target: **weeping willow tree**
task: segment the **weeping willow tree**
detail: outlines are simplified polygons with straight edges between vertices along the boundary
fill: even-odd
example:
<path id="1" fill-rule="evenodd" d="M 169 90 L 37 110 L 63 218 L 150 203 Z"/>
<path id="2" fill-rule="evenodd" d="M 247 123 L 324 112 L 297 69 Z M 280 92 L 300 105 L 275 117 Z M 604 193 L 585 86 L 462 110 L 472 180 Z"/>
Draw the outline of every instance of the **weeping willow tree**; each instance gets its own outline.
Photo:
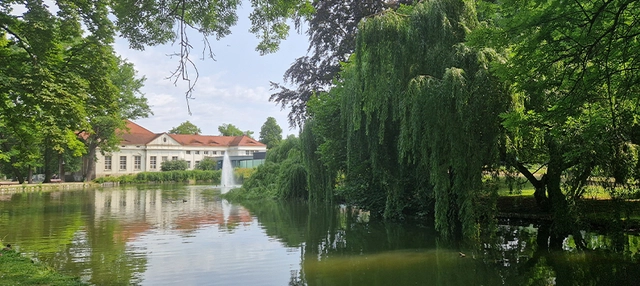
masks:
<path id="1" fill-rule="evenodd" d="M 475 235 L 477 228 L 479 200 L 489 197 L 490 192 L 483 186 L 483 170 L 490 169 L 497 160 L 497 148 L 501 128 L 499 114 L 507 107 L 508 96 L 497 80 L 488 73 L 488 63 L 495 56 L 488 51 L 471 49 L 464 44 L 465 37 L 477 24 L 476 12 L 472 1 L 443 0 L 422 2 L 412 7 L 402 7 L 395 11 L 388 11 L 363 20 L 359 27 L 356 51 L 350 63 L 343 65 L 340 82 L 326 95 L 340 98 L 339 124 L 335 122 L 336 115 L 317 118 L 315 108 L 309 108 L 315 126 L 334 126 L 333 132 L 344 134 L 343 142 L 346 146 L 343 169 L 345 178 L 339 192 L 349 202 L 370 210 L 372 215 L 392 219 L 401 219 L 408 214 L 430 213 L 435 216 L 437 229 L 445 235 L 458 234 Z M 338 157 L 339 148 L 320 148 L 320 157 Z M 318 132 L 322 142 L 330 132 Z"/>

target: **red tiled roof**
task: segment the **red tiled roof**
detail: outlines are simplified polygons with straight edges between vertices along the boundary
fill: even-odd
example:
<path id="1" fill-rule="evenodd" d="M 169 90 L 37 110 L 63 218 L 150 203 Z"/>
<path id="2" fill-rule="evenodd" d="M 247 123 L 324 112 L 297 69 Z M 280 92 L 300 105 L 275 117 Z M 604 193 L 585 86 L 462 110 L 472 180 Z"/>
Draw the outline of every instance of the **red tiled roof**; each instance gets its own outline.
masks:
<path id="1" fill-rule="evenodd" d="M 244 135 L 242 136 L 216 136 L 192 134 L 166 134 L 183 146 L 208 146 L 212 147 L 217 146 L 256 146 L 265 147 L 267 146 L 256 140 Z M 131 145 L 138 144 L 142 145 L 147 144 L 164 133 L 157 134 L 150 131 L 131 121 L 127 120 L 127 127 L 128 131 L 123 130 L 119 133 L 122 137 L 121 144 L 127 144 Z"/>
<path id="2" fill-rule="evenodd" d="M 266 146 L 266 145 L 245 135 L 241 136 L 236 136 L 234 140 L 228 145 L 230 146 Z"/>
<path id="3" fill-rule="evenodd" d="M 127 130 L 119 130 L 118 134 L 122 137 L 121 144 L 132 144 L 130 145 L 138 144 L 143 145 L 148 143 L 161 134 L 156 134 L 150 131 L 131 121 L 127 120 L 126 125 Z"/>
<path id="4" fill-rule="evenodd" d="M 267 146 L 259 142 L 246 136 L 216 136 L 191 134 L 167 134 L 179 143 L 184 146 Z"/>

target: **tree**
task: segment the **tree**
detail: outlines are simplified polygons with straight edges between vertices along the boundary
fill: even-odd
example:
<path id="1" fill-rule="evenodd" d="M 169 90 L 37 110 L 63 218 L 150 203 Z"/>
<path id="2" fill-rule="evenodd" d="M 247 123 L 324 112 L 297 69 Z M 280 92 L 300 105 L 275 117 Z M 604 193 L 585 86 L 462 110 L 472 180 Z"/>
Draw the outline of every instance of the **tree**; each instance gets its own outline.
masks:
<path id="1" fill-rule="evenodd" d="M 304 136 L 308 142 L 316 142 L 318 148 L 304 151 L 311 162 L 317 152 L 321 161 L 345 160 L 345 163 L 325 163 L 325 168 L 331 176 L 344 175 L 337 191 L 349 203 L 369 210 L 372 216 L 388 219 L 401 219 L 408 214 L 433 214 L 438 231 L 445 235 L 475 236 L 480 218 L 491 215 L 482 212 L 490 208 L 492 191 L 483 182 L 483 170 L 496 164 L 501 130 L 499 114 L 506 109 L 509 97 L 498 81 L 488 70 L 490 60 L 495 56 L 489 51 L 471 48 L 465 43 L 466 35 L 478 25 L 474 4 L 470 1 L 423 1 L 413 6 L 401 6 L 397 11 L 389 10 L 361 21 L 358 32 L 355 51 L 350 61 L 344 64 L 335 86 L 326 94 L 321 93 L 317 101 L 310 101 L 312 121 L 304 126 L 311 129 L 315 136 Z M 318 187 L 310 197 L 326 198 L 327 189 Z M 333 134 L 344 134 L 344 138 Z"/>
<path id="2" fill-rule="evenodd" d="M 110 60 L 113 60 L 115 65 L 109 75 L 104 76 L 108 81 L 105 85 L 112 85 L 114 89 L 109 89 L 108 92 L 113 92 L 115 96 L 112 102 L 106 102 L 107 106 L 100 104 L 89 105 L 97 110 L 91 111 L 88 119 L 91 129 L 84 132 L 86 134 L 85 141 L 88 151 L 86 168 L 84 171 L 85 180 L 90 180 L 94 178 L 95 156 L 98 147 L 102 153 L 106 153 L 116 150 L 120 142 L 121 138 L 117 131 L 122 132 L 126 128 L 126 124 L 125 120 L 134 120 L 140 118 L 146 118 L 149 114 L 153 114 L 144 96 L 140 91 L 144 84 L 145 78 L 138 78 L 137 73 L 132 64 L 118 57 L 113 56 Z"/>
<path id="3" fill-rule="evenodd" d="M 189 122 L 190 121 L 185 121 L 178 126 L 171 129 L 168 133 L 173 134 L 198 134 L 202 133 L 200 129 L 195 125 Z"/>
<path id="4" fill-rule="evenodd" d="M 283 79 L 285 83 L 296 85 L 296 89 L 290 89 L 284 84 L 271 82 L 272 89 L 279 91 L 271 95 L 270 100 L 282 106 L 290 109 L 288 117 L 289 125 L 301 127 L 306 116 L 306 104 L 313 96 L 332 87 L 332 81 L 335 77 L 339 77 L 340 63 L 348 61 L 349 56 L 354 52 L 356 45 L 355 41 L 359 23 L 362 19 L 379 13 L 387 9 L 398 9 L 400 4 L 408 5 L 418 1 L 408 0 L 391 1 L 385 0 L 364 1 L 352 0 L 327 0 L 312 2 L 314 14 L 308 18 L 308 28 L 306 32 L 309 36 L 309 55 L 297 58 L 284 75 Z"/>
<path id="5" fill-rule="evenodd" d="M 241 136 L 245 135 L 249 137 L 251 137 L 252 136 L 254 132 L 249 130 L 244 132 L 242 131 L 234 125 L 232 124 L 227 124 L 225 123 L 218 127 L 219 133 L 220 131 L 221 136 Z"/>
<path id="6" fill-rule="evenodd" d="M 503 59 L 495 62 L 495 72 L 514 92 L 514 101 L 509 111 L 503 115 L 507 136 L 506 154 L 509 164 L 528 179 L 535 188 L 535 197 L 541 209 L 550 211 L 554 218 L 554 231 L 560 235 L 570 231 L 577 235 L 576 212 L 571 210 L 570 201 L 580 198 L 584 192 L 587 181 L 591 175 L 613 179 L 611 183 L 604 183 L 605 188 L 612 190 L 638 180 L 637 137 L 639 109 L 640 62 L 637 56 L 640 52 L 640 26 L 636 24 L 640 6 L 636 1 L 614 0 L 601 2 L 577 1 L 567 3 L 528 1 L 507 1 L 490 7 L 494 13 L 487 21 L 486 29 L 480 30 L 472 38 L 477 45 L 492 48 L 505 55 Z M 536 166 L 546 166 L 546 174 L 536 177 L 533 171 Z"/>
<path id="7" fill-rule="evenodd" d="M 178 42 L 179 51 L 172 55 L 179 59 L 176 69 L 170 76 L 174 81 L 183 80 L 189 84 L 185 94 L 187 99 L 192 98 L 192 93 L 197 80 L 197 69 L 190 53 L 194 47 L 188 36 L 189 30 L 193 29 L 202 35 L 204 46 L 202 52 L 213 59 L 213 52 L 209 41 L 210 37 L 221 38 L 229 34 L 231 28 L 237 21 L 236 10 L 241 1 L 235 0 L 146 0 L 135 2 L 121 0 L 80 3 L 65 1 L 55 1 L 51 3 L 40 0 L 5 0 L 0 5 L 0 36 L 4 39 L 8 34 L 16 47 L 26 53 L 21 60 L 26 63 L 37 64 L 48 57 L 42 57 L 43 52 L 59 49 L 60 40 L 67 41 L 75 37 L 85 36 L 98 43 L 109 45 L 113 43 L 115 32 L 128 40 L 131 48 L 141 50 L 145 47 L 172 42 Z M 289 27 L 286 20 L 293 19 L 297 25 L 314 11 L 309 0 L 275 1 L 253 1 L 251 5 L 254 9 L 250 17 L 253 24 L 252 30 L 261 40 L 256 49 L 262 53 L 276 52 L 280 41 L 288 35 Z M 65 51 L 68 55 L 87 47 L 82 44 Z M 40 21 L 39 25 L 24 25 L 19 23 L 33 22 Z M 23 15 L 18 15 L 15 10 L 27 10 Z"/>
<path id="8" fill-rule="evenodd" d="M 275 117 L 268 117 L 266 121 L 262 126 L 260 132 L 259 141 L 266 145 L 267 145 L 268 150 L 275 146 L 279 144 L 282 139 L 282 131 L 281 127 L 277 123 Z"/>
<path id="9" fill-rule="evenodd" d="M 195 169 L 202 170 L 215 170 L 217 166 L 217 162 L 211 158 L 204 158 L 204 159 L 199 162 L 199 163 L 195 165 Z"/>

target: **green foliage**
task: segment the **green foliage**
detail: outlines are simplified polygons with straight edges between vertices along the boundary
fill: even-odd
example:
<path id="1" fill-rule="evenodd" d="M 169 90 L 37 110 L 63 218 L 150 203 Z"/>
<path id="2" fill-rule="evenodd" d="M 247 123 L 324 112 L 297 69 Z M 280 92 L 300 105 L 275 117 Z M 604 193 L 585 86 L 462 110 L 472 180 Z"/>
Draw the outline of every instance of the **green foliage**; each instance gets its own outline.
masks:
<path id="1" fill-rule="evenodd" d="M 186 160 L 173 160 L 169 161 L 165 161 L 161 163 L 161 170 L 164 171 L 177 171 L 175 170 L 183 171 L 187 169 L 188 168 L 188 164 Z"/>
<path id="2" fill-rule="evenodd" d="M 215 170 L 217 166 L 217 162 L 214 159 L 210 158 L 204 158 L 204 159 L 199 162 L 199 163 L 195 165 L 195 169 L 202 170 Z"/>
<path id="3" fill-rule="evenodd" d="M 238 168 L 234 169 L 234 181 L 238 184 L 242 184 L 248 179 L 256 172 L 256 168 Z"/>
<path id="4" fill-rule="evenodd" d="M 282 130 L 273 117 L 268 117 L 266 121 L 262 126 L 259 135 L 259 141 L 267 146 L 268 150 L 279 144 L 282 140 Z"/>
<path id="5" fill-rule="evenodd" d="M 472 34 L 470 40 L 475 46 L 492 49 L 504 55 L 501 60 L 493 62 L 494 72 L 513 90 L 513 105 L 502 115 L 507 133 L 505 151 L 507 162 L 519 170 L 536 188 L 535 196 L 540 205 L 552 211 L 558 232 L 577 232 L 576 217 L 568 202 L 584 196 L 590 176 L 602 177 L 608 189 L 638 183 L 637 134 L 640 111 L 638 107 L 640 74 L 634 71 L 640 69 L 636 54 L 640 53 L 640 27 L 636 22 L 640 7 L 636 1 L 602 1 L 576 1 L 568 3 L 529 1 L 508 1 L 486 6 L 486 21 L 482 28 Z M 546 174 L 541 178 L 534 177 L 529 169 L 536 165 L 546 165 Z"/>
<path id="6" fill-rule="evenodd" d="M 168 133 L 173 134 L 200 134 L 202 133 L 200 128 L 188 121 L 182 122 L 179 126 L 175 127 L 168 131 Z"/>
<path id="7" fill-rule="evenodd" d="M 143 183 L 162 183 L 171 182 L 182 183 L 192 181 L 211 182 L 214 184 L 220 184 L 221 170 L 209 170 L 205 171 L 201 170 L 173 170 L 175 171 L 157 172 L 143 172 L 133 175 L 101 177 L 94 180 L 96 183 L 115 182 L 122 184 Z"/>
<path id="8" fill-rule="evenodd" d="M 336 173 L 327 168 L 321 159 L 318 150 L 320 147 L 320 138 L 314 135 L 313 128 L 315 121 L 313 118 L 306 121 L 301 133 L 300 138 L 302 149 L 303 161 L 307 175 L 307 179 L 309 192 L 308 196 L 310 201 L 317 201 L 332 202 L 334 199 L 333 189 L 334 181 L 336 178 Z"/>
<path id="9" fill-rule="evenodd" d="M 251 138 L 254 132 L 252 131 L 246 131 L 244 132 L 242 131 L 234 125 L 232 124 L 227 124 L 225 123 L 218 127 L 219 133 L 223 136 L 241 136 L 245 135 Z"/>
<path id="10" fill-rule="evenodd" d="M 314 132 L 317 149 L 304 152 L 315 174 L 325 167 L 336 181 L 339 174 L 344 174 L 335 192 L 351 203 L 371 211 L 371 215 L 392 219 L 401 219 L 408 214 L 435 215 L 437 229 L 444 235 L 463 233 L 467 236 L 475 236 L 480 215 L 475 209 L 479 201 L 489 196 L 490 191 L 483 187 L 482 176 L 483 169 L 497 162 L 497 149 L 501 126 L 499 114 L 506 108 L 509 97 L 500 84 L 488 71 L 488 64 L 495 56 L 490 52 L 474 49 L 465 45 L 465 37 L 477 24 L 474 3 L 466 1 L 433 1 L 400 8 L 397 13 L 391 10 L 360 22 L 355 54 L 350 63 L 343 65 L 340 80 L 330 92 L 309 103 L 311 121 L 305 126 Z M 312 166 L 316 152 L 323 165 Z"/>
<path id="11" fill-rule="evenodd" d="M 129 1 L 55 1 L 51 2 L 6 0 L 0 6 L 0 79 L 0 162 L 12 175 L 22 179 L 28 171 L 36 167 L 44 167 L 48 178 L 56 164 L 62 164 L 60 154 L 67 153 L 73 154 L 88 153 L 89 161 L 94 160 L 96 147 L 104 151 L 117 147 L 114 130 L 124 126 L 124 120 L 145 117 L 151 112 L 146 99 L 139 92 L 145 78 L 137 78 L 132 65 L 114 55 L 113 44 L 116 33 L 128 40 L 131 47 L 139 49 L 180 39 L 179 68 L 173 74 L 194 83 L 186 69 L 193 63 L 189 57 L 192 46 L 187 38 L 187 30 L 192 27 L 204 36 L 205 51 L 208 47 L 212 58 L 208 37 L 214 36 L 218 39 L 231 33 L 229 28 L 237 22 L 236 10 L 241 1 L 234 0 L 216 1 L 175 0 L 167 1 L 145 0 L 134 3 Z M 255 1 L 252 19 L 257 26 L 254 30 L 266 41 L 260 51 L 267 52 L 276 50 L 279 40 L 287 34 L 286 18 L 300 19 L 311 12 L 309 1 Z M 79 136 L 67 136 L 71 133 L 80 133 L 87 146 L 81 146 Z M 85 175 L 88 179 L 93 177 L 94 170 L 90 167 Z M 190 83 L 187 97 L 194 88 Z M 276 23 L 272 27 L 260 23 Z"/>
<path id="12" fill-rule="evenodd" d="M 267 157 L 264 164 L 257 167 L 250 177 L 245 180 L 241 188 L 233 190 L 228 193 L 229 198 L 259 199 L 264 198 L 295 199 L 303 199 L 307 198 L 308 191 L 307 172 L 302 162 L 301 153 L 301 144 L 299 139 L 291 135 L 279 145 L 273 148 L 267 153 Z"/>

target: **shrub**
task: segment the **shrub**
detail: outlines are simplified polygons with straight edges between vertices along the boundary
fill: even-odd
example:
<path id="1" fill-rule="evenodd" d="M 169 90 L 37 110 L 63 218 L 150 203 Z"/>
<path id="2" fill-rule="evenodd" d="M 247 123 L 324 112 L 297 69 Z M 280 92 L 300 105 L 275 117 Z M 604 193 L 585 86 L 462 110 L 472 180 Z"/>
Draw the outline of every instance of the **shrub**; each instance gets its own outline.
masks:
<path id="1" fill-rule="evenodd" d="M 183 160 L 174 160 L 170 161 L 165 161 L 161 163 L 161 170 L 164 171 L 172 171 L 179 170 L 183 171 L 187 169 L 188 165 L 187 161 Z"/>
<path id="2" fill-rule="evenodd" d="M 197 164 L 196 164 L 195 168 L 199 170 L 215 170 L 217 166 L 217 162 L 211 158 L 204 158 L 204 159 Z"/>
<path id="3" fill-rule="evenodd" d="M 235 183 L 239 184 L 243 184 L 245 180 L 249 179 L 254 172 L 255 174 L 256 168 L 238 168 L 234 170 Z"/>
<path id="4" fill-rule="evenodd" d="M 214 184 L 219 184 L 220 182 L 221 171 L 217 170 L 212 171 L 192 170 L 185 171 L 177 170 L 178 171 L 155 172 L 142 172 L 135 175 L 111 176 L 98 178 L 94 180 L 96 183 L 113 182 L 117 182 L 121 184 L 136 183 L 144 183 L 153 182 L 157 183 L 174 182 L 188 182 L 191 180 L 203 182 L 210 182 Z"/>

